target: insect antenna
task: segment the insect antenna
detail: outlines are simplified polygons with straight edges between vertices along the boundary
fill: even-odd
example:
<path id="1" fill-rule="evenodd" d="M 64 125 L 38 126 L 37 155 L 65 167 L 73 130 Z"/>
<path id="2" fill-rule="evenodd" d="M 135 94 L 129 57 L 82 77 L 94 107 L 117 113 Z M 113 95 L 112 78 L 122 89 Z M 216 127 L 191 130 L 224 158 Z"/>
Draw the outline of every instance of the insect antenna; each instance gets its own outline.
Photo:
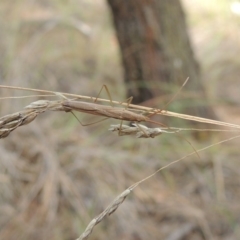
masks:
<path id="1" fill-rule="evenodd" d="M 169 101 L 165 104 L 164 109 L 166 109 L 172 102 L 177 96 L 186 84 L 188 82 L 189 78 L 189 76 L 178 90 Z M 156 111 L 147 115 L 149 117 L 156 115 L 156 114 L 161 112 L 163 110 L 160 110 Z"/>

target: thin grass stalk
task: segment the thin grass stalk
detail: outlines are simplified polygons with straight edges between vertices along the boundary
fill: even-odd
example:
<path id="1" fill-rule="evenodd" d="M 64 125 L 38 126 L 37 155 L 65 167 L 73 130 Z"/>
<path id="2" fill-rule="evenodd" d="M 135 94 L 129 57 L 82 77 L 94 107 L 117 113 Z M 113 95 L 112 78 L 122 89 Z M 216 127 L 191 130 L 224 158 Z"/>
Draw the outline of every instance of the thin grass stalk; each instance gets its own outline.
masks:
<path id="1" fill-rule="evenodd" d="M 150 175 L 139 181 L 135 183 L 125 190 L 119 195 L 115 198 L 113 202 L 100 214 L 91 221 L 88 225 L 84 231 L 76 240 L 84 240 L 88 239 L 94 228 L 98 223 L 102 221 L 105 217 L 110 215 L 116 211 L 118 207 L 122 204 L 128 195 L 137 187 L 144 182 L 150 179 L 156 175 L 156 174 L 172 165 L 184 160 L 185 159 L 195 154 L 196 154 L 196 152 L 194 151 L 174 161 L 173 161 L 166 165 L 160 168 L 156 171 Z M 235 139 L 240 138 L 240 134 L 236 136 L 232 137 L 210 145 L 201 149 L 197 150 L 197 154 L 198 153 L 206 150 L 214 146 L 230 141 Z M 211 239 L 213 238 L 208 238 Z"/>
<path id="2" fill-rule="evenodd" d="M 131 109 L 143 111 L 148 112 L 151 114 L 156 114 L 165 116 L 174 117 L 187 120 L 199 122 L 212 124 L 220 126 L 228 127 L 233 128 L 240 129 L 240 125 L 233 124 L 220 121 L 203 118 L 184 114 L 177 113 L 165 110 L 149 108 L 150 107 L 141 106 L 132 104 L 128 104 L 123 102 L 116 101 L 112 101 L 108 99 L 98 98 L 98 102 L 105 102 L 123 106 L 128 107 Z M 44 90 L 28 88 L 11 86 L 0 85 L 0 88 L 12 89 L 19 90 L 23 90 L 41 93 L 49 94 L 62 95 L 66 97 L 71 97 L 79 99 L 87 100 L 91 100 L 92 101 L 96 99 L 94 97 L 78 95 L 79 94 L 74 94 L 58 92 L 48 90 Z"/>

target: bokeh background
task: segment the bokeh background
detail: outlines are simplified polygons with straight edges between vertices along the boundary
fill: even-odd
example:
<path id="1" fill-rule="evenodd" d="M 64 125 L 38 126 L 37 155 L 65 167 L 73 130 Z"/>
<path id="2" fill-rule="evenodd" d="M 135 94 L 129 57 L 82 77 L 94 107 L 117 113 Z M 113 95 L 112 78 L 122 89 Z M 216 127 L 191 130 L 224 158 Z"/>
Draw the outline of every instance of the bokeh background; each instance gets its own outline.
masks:
<path id="1" fill-rule="evenodd" d="M 121 138 L 108 131 L 109 125 L 119 121 L 111 120 L 83 128 L 70 113 L 52 112 L 41 115 L 29 125 L 19 128 L 0 143 L 0 239 L 17 239 L 21 240 L 36 239 L 69 240 L 77 238 L 93 218 L 106 208 L 111 201 L 133 183 L 142 179 L 164 165 L 193 151 L 190 145 L 173 135 L 160 137 L 153 139 L 136 139 L 130 136 Z M 76 0 L 66 1 L 54 0 L 48 1 L 18 0 L 14 1 L 0 0 L 0 82 L 4 85 L 30 87 L 93 96 L 97 95 L 102 85 L 106 84 L 114 100 L 124 101 L 126 97 L 126 87 L 123 80 L 124 72 L 121 62 L 120 51 L 109 6 L 105 0 Z M 94 230 L 89 239 L 164 239 L 168 240 L 193 239 L 219 239 L 234 240 L 240 239 L 240 203 L 239 141 L 235 140 L 207 150 L 200 155 L 201 159 L 194 156 L 166 169 L 134 190 L 115 213 L 101 222 Z M 182 3 L 186 16 L 189 34 L 195 55 L 201 67 L 202 81 L 207 92 L 208 100 L 219 120 L 238 124 L 240 119 L 239 109 L 240 99 L 239 77 L 240 55 L 240 19 L 238 2 L 223 0 L 183 0 Z M 31 98 L 1 100 L 1 116 L 20 110 L 31 102 L 42 98 L 35 97 Z M 185 132 L 184 136 L 198 149 L 233 135 L 233 133 L 213 134 L 203 141 Z M 31 94 L 25 91 L 1 89 L 1 97 L 20 96 Z M 178 106 L 184 99 L 184 94 L 180 94 L 171 104 L 178 110 Z M 83 123 L 97 120 L 91 116 L 77 114 Z M 164 103 L 158 98 L 157 107 L 164 107 Z"/>

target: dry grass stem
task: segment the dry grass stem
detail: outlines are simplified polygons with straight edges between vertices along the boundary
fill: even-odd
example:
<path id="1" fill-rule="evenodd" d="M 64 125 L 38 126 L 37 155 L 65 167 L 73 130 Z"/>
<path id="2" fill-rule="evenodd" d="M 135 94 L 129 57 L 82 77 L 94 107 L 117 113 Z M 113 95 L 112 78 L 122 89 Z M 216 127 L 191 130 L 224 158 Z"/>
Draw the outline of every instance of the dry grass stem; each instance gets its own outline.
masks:
<path id="1" fill-rule="evenodd" d="M 141 124 L 138 124 L 139 121 L 145 121 L 140 119 L 141 115 L 144 119 L 145 118 L 143 115 L 137 114 L 131 111 L 121 108 L 99 105 L 101 109 L 96 109 L 97 104 L 81 102 L 84 106 L 93 108 L 93 110 L 87 110 L 83 109 L 79 112 L 83 112 L 99 116 L 104 116 L 110 118 L 114 118 L 122 120 L 130 121 L 129 116 L 134 117 L 136 116 L 136 123 L 130 127 L 126 125 L 122 125 L 121 135 L 136 135 L 137 138 L 153 138 L 163 133 L 175 133 L 181 130 L 208 131 L 228 131 L 230 130 L 212 129 L 204 129 L 164 128 L 149 128 Z M 77 109 L 75 107 L 69 104 L 72 101 L 68 99 L 69 100 L 59 100 L 55 101 L 45 100 L 40 100 L 33 102 L 26 106 L 24 110 L 11 114 L 4 116 L 0 119 L 0 138 L 4 138 L 8 136 L 12 131 L 21 126 L 28 124 L 34 120 L 38 115 L 47 111 L 61 111 L 70 112 Z M 119 131 L 121 124 L 116 125 L 111 125 L 109 130 L 114 132 Z M 228 126 L 228 123 L 220 122 L 219 126 L 220 125 Z M 210 122 L 213 120 L 205 119 L 205 122 Z M 240 126 L 236 125 L 233 125 L 238 129 Z M 169 132 L 169 129 L 174 130 Z"/>
<path id="2" fill-rule="evenodd" d="M 91 221 L 85 230 L 80 237 L 75 240 L 82 240 L 87 239 L 92 232 L 94 227 L 101 221 L 102 221 L 104 217 L 113 213 L 123 202 L 130 193 L 138 186 L 144 182 L 155 176 L 156 174 L 172 165 L 177 163 L 195 154 L 196 154 L 196 152 L 195 151 L 188 154 L 160 168 L 156 171 L 150 175 L 143 179 L 135 183 L 128 188 L 117 197 L 115 199 L 104 211 Z M 237 138 L 240 138 L 240 135 L 233 137 L 213 144 L 198 150 L 197 149 L 197 154 L 198 153 L 217 145 L 233 140 Z M 203 221 L 203 225 L 205 224 Z"/>
<path id="3" fill-rule="evenodd" d="M 4 138 L 8 136 L 12 131 L 21 126 L 28 124 L 34 120 L 39 114 L 44 112 L 48 110 L 51 111 L 68 111 L 61 105 L 61 101 L 56 101 L 41 100 L 34 102 L 29 105 L 25 107 L 25 109 L 19 112 L 7 115 L 1 118 L 0 119 L 0 138 Z"/>
<path id="4" fill-rule="evenodd" d="M 116 210 L 123 202 L 130 193 L 131 191 L 131 189 L 126 189 L 125 191 L 120 194 L 120 195 L 116 197 L 112 203 L 100 214 L 96 217 L 90 222 L 85 230 L 81 235 L 80 237 L 75 240 L 82 240 L 87 239 L 92 232 L 94 227 L 100 222 L 102 221 L 104 217 L 108 215 L 108 216 L 115 212 Z"/>
<path id="5" fill-rule="evenodd" d="M 113 101 L 106 99 L 98 98 L 98 102 L 105 102 L 123 106 L 128 107 L 131 109 L 143 111 L 147 112 L 166 116 L 179 118 L 192 121 L 196 121 L 199 122 L 212 124 L 221 126 L 234 128 L 239 129 L 240 129 L 240 125 L 233 124 L 220 121 L 213 120 L 194 116 L 183 114 L 173 112 L 165 110 L 157 109 L 131 104 L 123 103 L 125 102 Z M 49 94 L 53 94 L 57 95 L 58 94 L 62 95 L 66 97 L 73 97 L 78 99 L 89 100 L 93 101 L 95 98 L 89 96 L 85 96 L 74 94 L 57 92 L 46 90 L 35 89 L 29 88 L 10 86 L 0 85 L 0 88 L 12 89 L 19 90 L 23 90 L 41 93 Z"/>
<path id="6" fill-rule="evenodd" d="M 153 138 L 164 133 L 175 133 L 180 131 L 181 130 L 177 129 L 174 131 L 167 131 L 163 129 L 159 128 L 149 128 L 141 124 L 135 124 L 137 123 L 133 124 L 132 125 L 132 126 L 118 124 L 116 125 L 111 125 L 109 129 L 107 130 L 114 132 L 119 132 L 120 130 L 120 136 L 127 135 L 135 135 L 137 139 L 138 138 Z"/>
<path id="7" fill-rule="evenodd" d="M 177 163 L 195 154 L 206 150 L 214 146 L 230 141 L 235 139 L 240 138 L 240 135 L 239 135 L 232 137 L 221 141 L 207 146 L 208 147 L 205 147 L 190 153 L 174 161 L 173 161 L 166 165 L 160 168 L 152 174 L 148 176 L 140 181 L 132 185 L 132 186 L 128 188 L 132 190 L 135 188 L 140 184 L 151 178 L 161 171 L 176 163 Z"/>

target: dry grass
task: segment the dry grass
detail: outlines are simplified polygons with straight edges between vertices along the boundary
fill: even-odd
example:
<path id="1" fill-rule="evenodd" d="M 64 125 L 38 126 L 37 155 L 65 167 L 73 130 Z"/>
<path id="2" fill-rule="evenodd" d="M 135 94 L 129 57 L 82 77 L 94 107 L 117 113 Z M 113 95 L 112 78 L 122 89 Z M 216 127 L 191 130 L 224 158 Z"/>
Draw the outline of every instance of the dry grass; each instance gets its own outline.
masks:
<path id="1" fill-rule="evenodd" d="M 85 105 L 81 108 L 72 106 L 70 103 L 78 103 L 78 101 L 68 100 L 48 101 L 50 100 L 41 100 L 33 102 L 24 108 L 25 110 L 12 114 L 10 114 L 0 118 L 0 138 L 6 138 L 12 131 L 21 126 L 28 124 L 34 120 L 38 115 L 47 111 L 57 111 L 72 112 L 75 110 L 98 116 L 128 121 L 138 123 L 143 121 L 148 123 L 148 118 L 143 116 L 144 115 L 134 113 L 133 110 L 137 110 L 146 111 L 151 114 L 156 114 L 174 117 L 203 123 L 214 124 L 220 126 L 229 127 L 237 129 L 240 129 L 240 125 L 233 124 L 199 117 L 171 112 L 159 109 L 152 109 L 147 107 L 130 104 L 129 106 L 126 103 L 103 99 L 98 99 L 98 101 L 103 101 L 108 103 L 121 105 L 129 107 L 130 109 L 114 107 L 111 106 L 107 107 L 96 103 L 92 105 L 90 101 L 86 106 L 90 105 L 91 111 L 86 109 Z M 162 133 L 162 129 L 151 129 L 137 124 L 133 127 L 123 126 L 123 135 L 130 135 L 135 134 L 139 137 L 154 137 Z M 75 97 L 78 99 L 94 99 L 93 97 L 76 95 L 77 94 L 73 94 L 54 92 L 45 90 L 21 88 L 0 85 L 0 88 L 5 88 L 26 90 L 44 93 L 50 93 L 61 96 L 65 98 L 68 96 Z M 110 129 L 112 131 L 122 131 L 122 125 L 113 125 Z M 186 130 L 203 131 L 223 131 L 225 130 L 213 129 L 188 129 Z M 167 129 L 180 131 L 184 129 L 176 128 L 167 128 Z M 143 131 L 143 135 L 139 134 Z"/>
<path id="2" fill-rule="evenodd" d="M 191 153 L 160 168 L 157 171 L 143 179 L 137 182 L 131 186 L 114 199 L 114 201 L 100 214 L 91 221 L 88 225 L 85 230 L 77 240 L 82 240 L 87 239 L 92 232 L 95 226 L 100 222 L 108 215 L 110 215 L 117 210 L 117 209 L 123 202 L 130 193 L 138 186 L 142 183 L 155 176 L 156 174 L 172 165 L 177 163 L 196 153 L 195 151 Z M 206 239 L 214 239 L 209 228 L 210 227 L 203 222 L 201 224 L 203 233 Z M 197 151 L 199 153 L 219 144 L 224 143 L 237 138 L 240 138 L 240 135 L 233 137 L 217 143 L 215 144 L 210 145 L 204 148 Z M 168 237 L 170 238 L 174 237 L 178 238 L 188 234 L 192 229 L 192 225 L 191 228 L 186 228 L 189 230 L 183 233 L 175 233 L 172 235 Z M 201 220 L 205 221 L 205 219 L 200 216 L 199 217 L 199 224 Z"/>
<path id="3" fill-rule="evenodd" d="M 56 111 L 73 112 L 74 108 L 71 109 L 69 104 L 65 105 L 72 100 L 60 100 L 56 101 L 44 100 L 40 100 L 31 103 L 23 110 L 14 114 L 10 114 L 0 118 L 0 138 L 5 138 L 14 130 L 21 126 L 31 123 L 38 115 L 47 111 Z M 239 135 L 211 145 L 199 150 L 193 152 L 160 168 L 152 174 L 145 178 L 137 182 L 116 197 L 114 201 L 100 214 L 92 220 L 82 234 L 77 240 L 87 239 L 92 232 L 94 227 L 107 216 L 112 214 L 123 202 L 130 193 L 140 184 L 151 178 L 164 169 L 183 160 L 188 157 L 217 145 L 240 137 Z M 139 138 L 152 138 L 165 132 L 172 133 L 178 132 L 183 129 L 173 128 L 166 129 L 169 131 L 158 128 L 147 128 L 146 126 L 140 125 L 136 122 L 135 126 L 130 126 L 118 124 L 119 125 L 111 125 L 110 131 L 120 131 L 121 135 L 135 135 Z M 240 126 L 213 120 L 201 118 L 196 118 L 196 117 L 188 115 L 184 115 L 187 119 L 196 121 L 198 119 L 202 122 L 214 124 L 227 127 L 233 127 L 239 130 Z M 202 230 L 207 239 L 213 239 L 208 226 L 204 226 Z M 169 115 L 168 111 L 153 109 L 147 109 L 150 113 L 162 114 Z M 69 186 L 68 180 L 66 180 L 63 173 L 61 173 L 61 181 L 67 181 L 61 184 Z M 145 107 L 135 105 L 131 105 L 131 109 L 142 109 L 146 110 Z M 73 96 L 72 94 L 60 93 L 55 93 L 55 94 L 66 98 L 66 96 Z M 202 131 L 225 131 L 220 129 L 200 129 Z M 54 92 L 34 89 L 33 91 L 37 91 L 43 93 L 54 93 Z M 73 95 L 81 99 L 93 99 L 92 97 L 79 96 Z M 95 115 L 104 116 L 97 111 L 95 112 L 87 112 Z M 120 112 L 119 116 L 113 118 L 121 119 L 124 115 Z M 171 112 L 171 116 L 179 117 L 178 114 Z M 129 110 L 124 109 L 120 111 L 132 113 Z M 118 109 L 119 108 L 110 107 L 111 111 Z M 48 187 L 48 191 L 52 191 L 52 187 Z M 198 129 L 185 129 L 186 130 L 192 130 L 197 131 Z M 119 102 L 113 102 L 116 104 L 124 104 Z M 26 208 L 26 204 L 23 203 L 23 208 Z M 223 180 L 221 176 L 219 181 Z M 107 101 L 105 98 L 101 100 Z M 101 105 L 95 105 L 96 106 L 101 107 Z M 108 118 L 110 116 L 105 113 Z M 73 193 L 76 190 L 72 189 Z M 28 201 L 27 205 L 29 205 Z"/>
<path id="4" fill-rule="evenodd" d="M 27 126 L 17 128 L 6 138 L 1 140 L 0 151 L 0 239 L 16 240 L 44 239 L 63 240 L 76 239 L 86 228 L 95 216 L 104 211 L 108 204 L 133 184 L 168 164 L 174 159 L 178 159 L 192 152 L 190 146 L 177 138 L 175 134 L 163 134 L 153 139 L 137 139 L 133 136 L 118 137 L 108 131 L 109 125 L 119 125 L 118 119 L 83 128 L 71 115 L 57 112 L 40 114 Z M 6 85 L 58 90 L 62 92 L 80 93 L 90 96 L 95 96 L 103 84 L 107 84 L 115 99 L 124 100 L 123 76 L 118 51 L 117 42 L 110 22 L 108 9 L 103 1 L 73 1 L 68 5 L 59 1 L 50 1 L 46 4 L 39 1 L 17 0 L 14 5 L 8 1 L 0 1 L 1 36 L 0 41 L 0 78 Z M 124 201 L 116 213 L 104 219 L 91 234 L 91 239 L 165 239 L 170 240 L 183 239 L 239 239 L 239 215 L 240 211 L 239 198 L 239 140 L 235 140 L 209 148 L 199 153 L 201 160 L 195 154 L 178 164 L 172 164 L 146 182 L 142 182 Z M 222 121 L 239 124 L 237 91 L 239 86 L 238 27 L 238 18 L 229 14 L 226 7 L 227 1 L 186 1 L 191 33 L 196 53 L 203 68 L 203 76 L 210 98 Z M 1 100 L 1 116 L 19 111 L 32 102 L 47 98 L 38 96 L 33 99 L 13 99 Z M 213 138 L 197 143 L 192 137 L 182 130 L 182 134 L 198 149 L 231 137 L 230 133 L 215 133 Z M 26 93 L 13 90 L 1 90 L 1 97 L 18 97 Z M 93 122 L 91 116 L 85 116 L 83 122 Z M 158 107 L 165 106 L 160 97 Z M 181 104 L 185 101 L 176 101 L 175 105 Z M 15 126 L 22 122 L 23 118 L 16 117 L 20 121 Z M 181 93 L 183 100 L 185 95 Z"/>

